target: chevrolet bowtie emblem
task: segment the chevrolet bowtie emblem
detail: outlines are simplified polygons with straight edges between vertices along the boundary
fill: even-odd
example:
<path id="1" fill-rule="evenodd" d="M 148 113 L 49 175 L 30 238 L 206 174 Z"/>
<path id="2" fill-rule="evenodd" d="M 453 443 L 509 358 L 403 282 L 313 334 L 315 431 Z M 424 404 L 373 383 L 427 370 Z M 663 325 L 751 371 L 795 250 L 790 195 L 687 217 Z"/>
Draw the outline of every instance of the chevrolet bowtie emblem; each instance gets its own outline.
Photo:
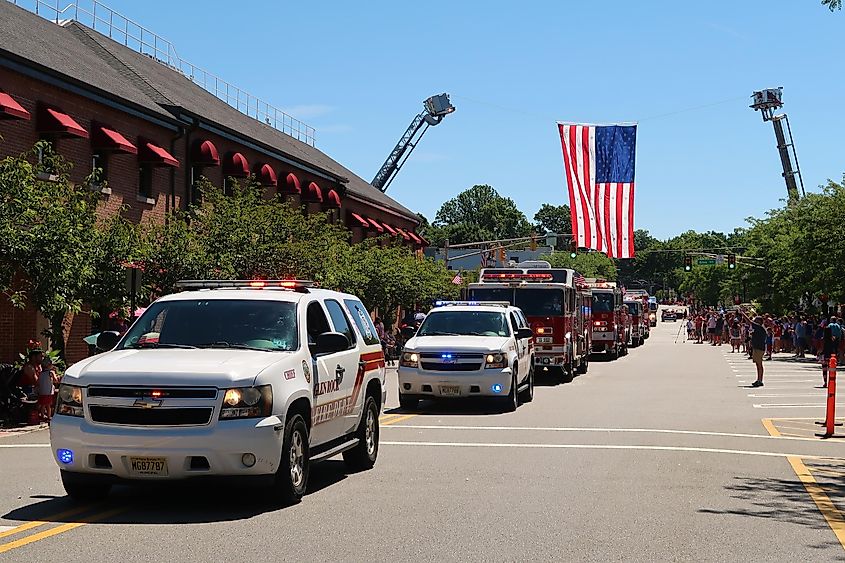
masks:
<path id="1" fill-rule="evenodd" d="M 133 406 L 142 408 L 146 409 L 150 409 L 161 406 L 162 402 L 161 400 L 146 399 L 140 398 L 134 402 Z"/>

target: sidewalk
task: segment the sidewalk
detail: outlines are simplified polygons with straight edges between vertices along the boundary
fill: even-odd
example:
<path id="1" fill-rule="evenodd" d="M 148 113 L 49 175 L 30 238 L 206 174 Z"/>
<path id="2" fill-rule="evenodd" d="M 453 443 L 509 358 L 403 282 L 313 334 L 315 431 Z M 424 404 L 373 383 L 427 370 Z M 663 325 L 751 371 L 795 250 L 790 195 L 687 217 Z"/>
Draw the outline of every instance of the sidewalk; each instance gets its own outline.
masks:
<path id="1" fill-rule="evenodd" d="M 0 438 L 21 435 L 49 428 L 48 423 L 40 423 L 36 425 L 24 425 L 9 427 L 0 426 Z"/>

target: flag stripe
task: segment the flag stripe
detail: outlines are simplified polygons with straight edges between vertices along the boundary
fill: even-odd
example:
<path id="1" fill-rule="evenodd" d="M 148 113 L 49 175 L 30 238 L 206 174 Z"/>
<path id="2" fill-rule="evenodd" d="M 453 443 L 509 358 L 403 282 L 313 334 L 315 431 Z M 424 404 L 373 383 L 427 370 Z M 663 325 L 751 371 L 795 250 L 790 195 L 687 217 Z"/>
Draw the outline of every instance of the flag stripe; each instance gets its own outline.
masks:
<path id="1" fill-rule="evenodd" d="M 562 147 L 567 180 L 573 233 L 579 246 L 605 252 L 609 257 L 628 258 L 634 257 L 634 163 L 636 132 L 635 126 L 594 126 L 574 124 L 558 124 Z"/>

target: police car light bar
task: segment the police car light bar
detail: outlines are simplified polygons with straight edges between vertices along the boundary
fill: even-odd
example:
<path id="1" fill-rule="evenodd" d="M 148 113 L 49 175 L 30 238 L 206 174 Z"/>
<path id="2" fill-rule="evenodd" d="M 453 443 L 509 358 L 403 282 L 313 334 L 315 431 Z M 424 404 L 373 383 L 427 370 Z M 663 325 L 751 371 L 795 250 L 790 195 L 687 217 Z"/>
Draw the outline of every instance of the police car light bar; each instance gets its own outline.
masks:
<path id="1" fill-rule="evenodd" d="M 481 279 L 494 280 L 552 280 L 554 276 L 550 273 L 484 273 Z"/>
<path id="2" fill-rule="evenodd" d="M 308 280 L 295 280 L 291 279 L 275 280 L 254 279 L 256 280 L 181 280 L 175 283 L 175 287 L 184 290 L 209 289 L 223 289 L 227 288 L 234 289 L 245 289 L 249 288 L 258 289 L 278 289 L 302 291 L 319 286 L 316 282 Z"/>
<path id="3" fill-rule="evenodd" d="M 506 301 L 435 301 L 435 307 L 454 306 L 493 306 L 508 307 L 512 305 Z"/>

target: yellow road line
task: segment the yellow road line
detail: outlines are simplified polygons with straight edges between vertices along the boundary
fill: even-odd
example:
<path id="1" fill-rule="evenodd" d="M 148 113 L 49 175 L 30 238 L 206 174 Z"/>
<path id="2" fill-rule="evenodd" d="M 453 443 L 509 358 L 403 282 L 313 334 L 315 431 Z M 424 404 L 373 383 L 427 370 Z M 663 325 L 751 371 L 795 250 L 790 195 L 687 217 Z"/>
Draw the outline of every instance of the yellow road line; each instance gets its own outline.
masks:
<path id="1" fill-rule="evenodd" d="M 90 510 L 93 506 L 84 506 L 82 507 L 78 507 L 53 515 L 45 517 L 43 520 L 35 521 L 31 521 L 8 530 L 0 532 L 0 538 L 7 537 L 14 534 L 39 527 L 55 521 L 64 518 Z"/>
<path id="2" fill-rule="evenodd" d="M 391 419 L 400 416 L 396 414 L 386 414 L 388 415 L 384 415 L 379 418 L 379 422 L 383 424 L 387 421 Z"/>
<path id="3" fill-rule="evenodd" d="M 799 457 L 793 457 L 791 456 L 787 458 L 793 469 L 803 484 L 808 493 L 840 542 L 843 548 L 845 548 L 845 515 L 839 511 L 824 491 L 822 487 L 815 479 L 812 474 Z"/>
<path id="4" fill-rule="evenodd" d="M 130 507 L 121 507 L 89 516 L 81 519 L 77 522 L 71 522 L 63 524 L 47 530 L 42 531 L 8 543 L 0 544 L 0 553 L 4 553 L 11 550 L 66 532 L 77 528 L 89 523 L 95 522 L 115 515 L 126 511 Z"/>
<path id="5" fill-rule="evenodd" d="M 766 430 L 768 431 L 771 436 L 775 437 L 779 437 L 782 435 L 779 431 L 775 426 L 772 421 L 774 419 L 764 418 L 761 422 Z"/>
<path id="6" fill-rule="evenodd" d="M 411 414 L 407 415 L 401 415 L 386 422 L 383 422 L 382 425 L 391 425 L 407 420 L 416 416 L 418 416 L 415 414 Z"/>

